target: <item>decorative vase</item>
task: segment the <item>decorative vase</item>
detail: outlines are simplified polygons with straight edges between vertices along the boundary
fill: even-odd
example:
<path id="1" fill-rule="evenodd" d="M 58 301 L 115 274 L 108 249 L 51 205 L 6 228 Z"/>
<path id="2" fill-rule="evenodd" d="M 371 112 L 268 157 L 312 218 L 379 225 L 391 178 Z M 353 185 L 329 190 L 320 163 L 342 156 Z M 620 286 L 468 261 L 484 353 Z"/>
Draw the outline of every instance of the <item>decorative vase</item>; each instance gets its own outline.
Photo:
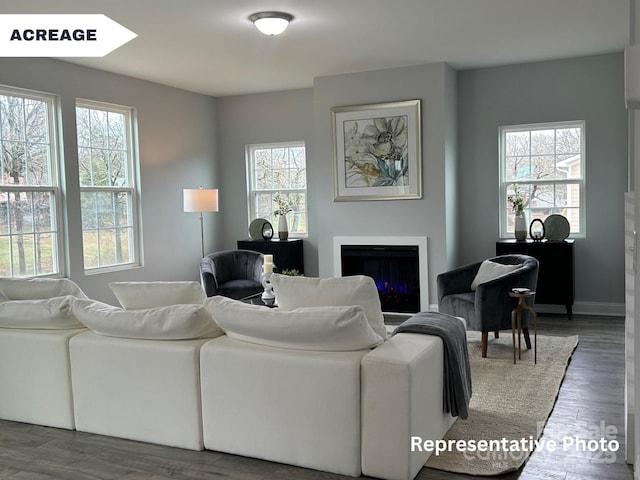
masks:
<path id="1" fill-rule="evenodd" d="M 286 216 L 287 215 L 279 215 L 278 229 L 278 233 L 279 239 L 284 241 L 288 239 L 288 234 L 289 234 L 287 221 Z"/>
<path id="2" fill-rule="evenodd" d="M 528 227 L 524 213 L 520 216 L 516 215 L 515 218 L 515 237 L 517 241 L 525 241 L 527 237 L 528 233 Z"/>

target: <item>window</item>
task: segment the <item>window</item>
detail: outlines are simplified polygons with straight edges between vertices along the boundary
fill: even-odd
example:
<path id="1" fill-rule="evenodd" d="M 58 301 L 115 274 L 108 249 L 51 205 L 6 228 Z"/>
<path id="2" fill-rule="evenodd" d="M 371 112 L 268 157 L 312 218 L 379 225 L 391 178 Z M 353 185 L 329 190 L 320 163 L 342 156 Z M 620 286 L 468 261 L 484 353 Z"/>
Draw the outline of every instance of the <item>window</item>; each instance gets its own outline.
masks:
<path id="1" fill-rule="evenodd" d="M 76 106 L 77 136 L 84 259 L 84 268 L 88 270 L 136 264 L 138 251 L 136 201 L 136 161 L 132 121 L 133 109 L 85 101 L 77 101 Z"/>
<path id="2" fill-rule="evenodd" d="M 250 221 L 256 218 L 265 218 L 273 223 L 276 219 L 273 213 L 277 208 L 273 198 L 276 193 L 280 193 L 281 197 L 292 202 L 294 210 L 287 214 L 287 220 L 291 236 L 301 236 L 307 234 L 306 177 L 306 159 L 305 146 L 303 142 L 273 144 L 253 145 L 247 146 L 249 209 Z"/>
<path id="3" fill-rule="evenodd" d="M 515 219 L 508 199 L 517 189 L 523 194 L 527 221 L 538 218 L 544 221 L 550 214 L 561 214 L 569 220 L 572 235 L 584 235 L 584 176 L 585 162 L 584 133 L 585 127 L 582 121 L 500 127 L 500 235 L 504 237 L 513 236 Z"/>
<path id="4" fill-rule="evenodd" d="M 62 257 L 58 209 L 60 194 L 58 160 L 55 129 L 56 107 L 55 96 L 4 87 L 0 87 L 0 244 L 0 275 L 13 277 L 59 274 Z"/>

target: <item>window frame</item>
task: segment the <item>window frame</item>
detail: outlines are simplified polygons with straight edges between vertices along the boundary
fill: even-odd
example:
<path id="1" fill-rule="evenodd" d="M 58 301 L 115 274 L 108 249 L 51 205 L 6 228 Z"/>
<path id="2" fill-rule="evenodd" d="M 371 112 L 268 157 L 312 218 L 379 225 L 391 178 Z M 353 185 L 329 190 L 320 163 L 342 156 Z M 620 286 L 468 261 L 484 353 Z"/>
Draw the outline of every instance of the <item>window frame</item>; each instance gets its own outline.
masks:
<path id="1" fill-rule="evenodd" d="M 82 226 L 82 208 L 80 208 L 80 217 L 83 251 L 83 263 L 84 273 L 88 275 L 106 273 L 140 267 L 142 258 L 140 233 L 139 194 L 140 186 L 139 163 L 136 109 L 131 107 L 80 98 L 76 98 L 74 113 L 79 108 L 92 109 L 123 114 L 125 119 L 126 145 L 126 150 L 129 154 L 127 160 L 127 173 L 129 180 L 128 185 L 120 187 L 114 186 L 83 186 L 78 178 L 79 193 L 125 193 L 131 200 L 126 212 L 131 220 L 131 237 L 129 241 L 129 249 L 131 261 L 109 265 L 90 267 L 85 266 L 84 247 L 84 234 L 85 230 Z M 78 170 L 80 165 L 79 145 L 75 145 L 78 156 Z M 76 137 L 78 134 L 78 124 L 76 118 Z"/>
<path id="2" fill-rule="evenodd" d="M 301 193 L 305 195 L 305 209 L 303 213 L 306 220 L 307 227 L 305 232 L 294 232 L 290 230 L 289 234 L 289 238 L 307 238 L 309 234 L 308 207 L 308 182 L 306 178 L 307 167 L 306 158 L 307 149 L 305 141 L 290 141 L 288 142 L 268 142 L 256 144 L 247 144 L 245 148 L 247 192 L 248 218 L 249 225 L 257 216 L 256 210 L 258 193 L 267 194 L 275 194 L 276 192 L 287 193 Z M 293 147 L 300 147 L 305 149 L 305 188 L 273 189 L 256 189 L 255 180 L 255 170 L 254 151 L 262 149 L 292 148 Z M 279 225 L 273 224 L 275 234 Z M 274 218 L 268 218 L 269 222 L 273 222 Z M 271 211 L 275 210 L 274 205 Z"/>
<path id="3" fill-rule="evenodd" d="M 47 126 L 49 162 L 49 174 L 50 180 L 49 185 L 12 185 L 0 184 L 0 193 L 6 193 L 8 197 L 11 193 L 23 192 L 28 193 L 50 193 L 54 205 L 50 212 L 51 224 L 56 227 L 52 234 L 52 241 L 56 243 L 52 251 L 52 272 L 41 274 L 35 273 L 35 265 L 32 274 L 28 274 L 27 277 L 61 277 L 66 276 L 68 268 L 68 260 L 65 247 L 66 229 L 63 212 L 62 196 L 63 182 L 61 162 L 62 155 L 61 149 L 59 121 L 60 117 L 60 100 L 58 95 L 43 92 L 4 85 L 0 85 L 0 95 L 17 97 L 44 102 L 47 107 Z M 9 238 L 10 266 L 10 277 L 23 278 L 15 274 L 15 268 L 13 260 L 13 245 L 11 240 L 14 234 L 2 235 Z"/>
<path id="4" fill-rule="evenodd" d="M 570 232 L 571 238 L 584 238 L 586 234 L 585 175 L 586 167 L 586 122 L 582 120 L 569 120 L 571 121 L 548 122 L 514 125 L 499 126 L 498 139 L 499 184 L 498 195 L 499 217 L 499 238 L 513 238 L 514 232 L 507 232 L 508 216 L 511 212 L 505 206 L 505 200 L 508 194 L 508 190 L 511 185 L 578 185 L 580 190 L 579 197 L 579 230 Z M 556 130 L 565 128 L 579 128 L 581 132 L 580 145 L 580 178 L 535 180 L 531 179 L 519 180 L 506 180 L 506 134 L 514 132 L 532 132 L 538 130 Z M 533 219 L 528 216 L 526 221 L 530 223 Z M 558 154 L 554 152 L 554 156 Z"/>

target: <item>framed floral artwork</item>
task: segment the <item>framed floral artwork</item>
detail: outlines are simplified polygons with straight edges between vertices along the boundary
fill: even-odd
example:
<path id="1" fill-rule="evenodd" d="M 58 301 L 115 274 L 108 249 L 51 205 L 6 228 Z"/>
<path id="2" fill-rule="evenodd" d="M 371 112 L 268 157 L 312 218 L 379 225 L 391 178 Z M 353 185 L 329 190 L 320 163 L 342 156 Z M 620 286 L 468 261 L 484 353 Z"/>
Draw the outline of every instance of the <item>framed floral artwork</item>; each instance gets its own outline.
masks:
<path id="1" fill-rule="evenodd" d="M 335 201 L 344 201 L 416 199 L 422 198 L 420 100 L 331 108 L 334 137 L 335 187 Z"/>

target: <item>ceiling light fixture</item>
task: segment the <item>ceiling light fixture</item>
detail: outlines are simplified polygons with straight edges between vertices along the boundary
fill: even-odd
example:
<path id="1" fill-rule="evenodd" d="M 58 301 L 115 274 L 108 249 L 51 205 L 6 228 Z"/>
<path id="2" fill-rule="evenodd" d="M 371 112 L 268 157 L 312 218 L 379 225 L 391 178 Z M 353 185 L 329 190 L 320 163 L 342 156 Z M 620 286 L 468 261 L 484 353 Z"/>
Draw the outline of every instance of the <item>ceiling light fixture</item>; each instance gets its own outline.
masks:
<path id="1" fill-rule="evenodd" d="M 264 34 L 272 36 L 282 34 L 287 27 L 289 23 L 294 17 L 290 14 L 282 12 L 268 11 L 270 12 L 259 12 L 249 16 L 249 20 L 254 23 L 257 29 Z"/>

